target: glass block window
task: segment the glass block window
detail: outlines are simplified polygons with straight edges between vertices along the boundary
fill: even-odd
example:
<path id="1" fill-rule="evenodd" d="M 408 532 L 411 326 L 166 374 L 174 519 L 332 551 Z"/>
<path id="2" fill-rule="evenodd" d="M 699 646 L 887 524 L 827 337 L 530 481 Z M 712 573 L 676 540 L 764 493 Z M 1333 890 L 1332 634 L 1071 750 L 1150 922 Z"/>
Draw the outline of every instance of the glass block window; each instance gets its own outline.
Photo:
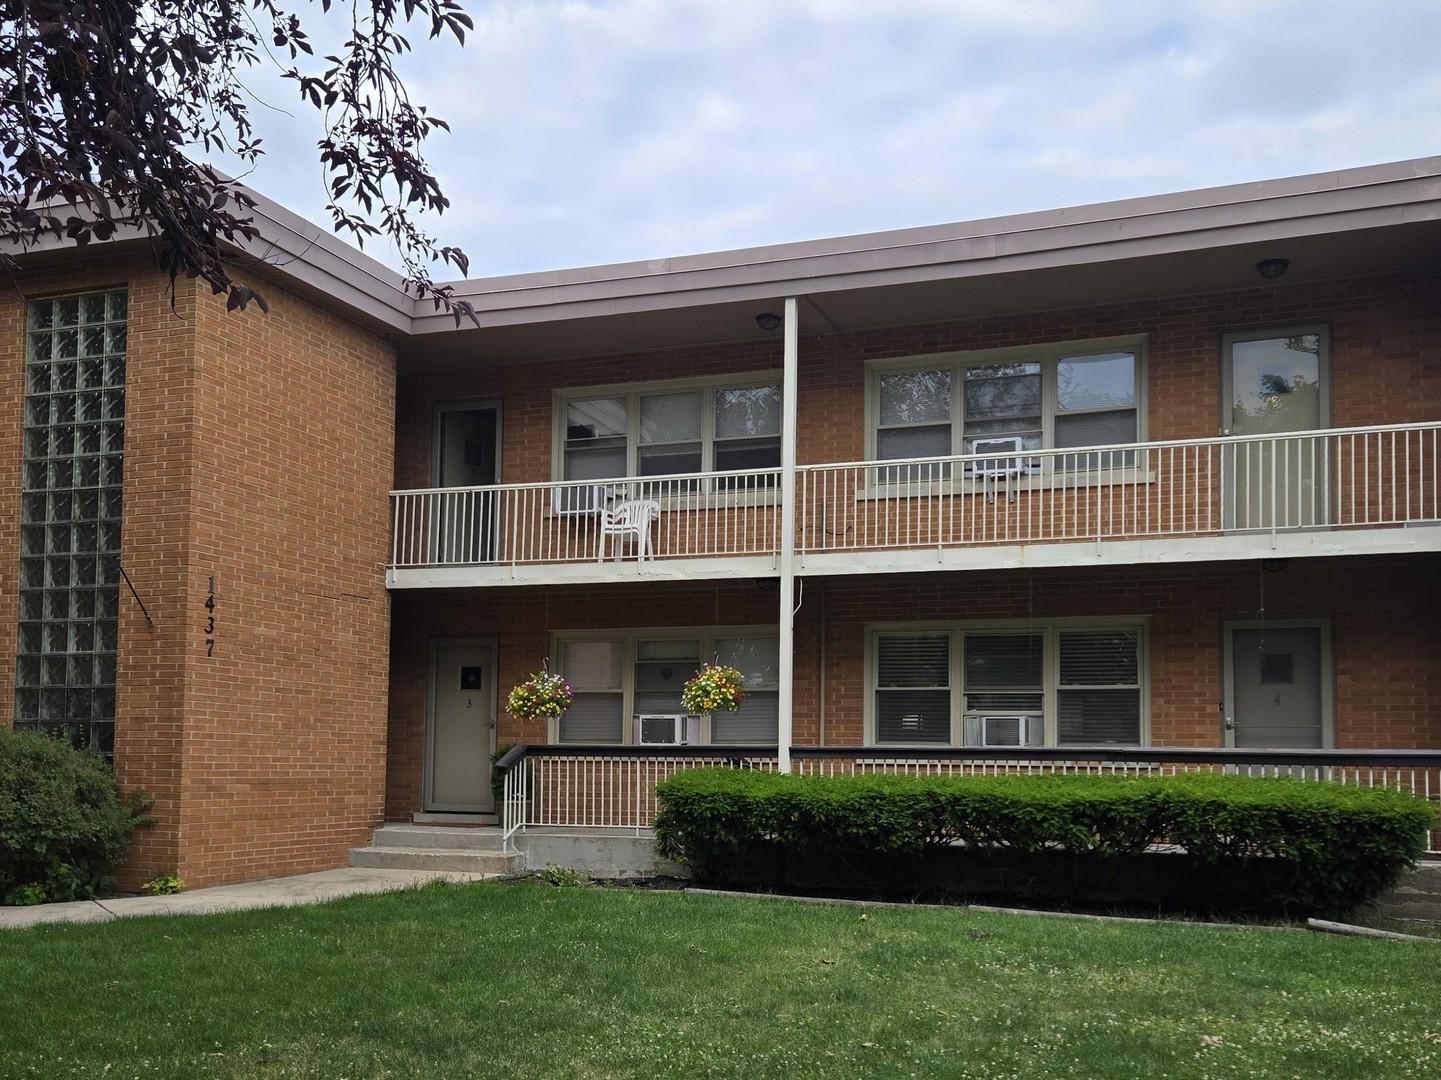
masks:
<path id="1" fill-rule="evenodd" d="M 114 737 L 126 336 L 126 294 L 123 290 L 31 302 L 28 312 L 15 727 L 60 733 L 75 744 L 111 754 Z"/>

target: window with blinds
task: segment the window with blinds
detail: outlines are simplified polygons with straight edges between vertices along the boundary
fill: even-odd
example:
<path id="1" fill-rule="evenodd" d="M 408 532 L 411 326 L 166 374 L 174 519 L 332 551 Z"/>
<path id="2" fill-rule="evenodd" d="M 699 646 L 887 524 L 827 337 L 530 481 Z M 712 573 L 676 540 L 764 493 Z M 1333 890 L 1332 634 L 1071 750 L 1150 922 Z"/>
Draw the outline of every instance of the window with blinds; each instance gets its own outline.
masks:
<path id="1" fill-rule="evenodd" d="M 637 716 L 675 716 L 683 714 L 681 689 L 703 661 L 714 660 L 737 668 L 742 673 L 746 698 L 737 712 L 711 714 L 702 729 L 704 742 L 773 745 L 779 736 L 778 643 L 776 636 L 715 636 L 696 631 L 675 630 L 663 636 L 649 634 L 644 637 L 618 632 L 614 639 L 566 639 L 558 643 L 559 671 L 571 684 L 574 694 L 573 706 L 559 719 L 557 735 L 560 742 L 619 743 L 634 741 Z"/>
<path id="2" fill-rule="evenodd" d="M 885 635 L 877 638 L 875 708 L 877 739 L 883 743 L 946 743 L 951 741 L 950 634 L 919 634 L 915 635 Z"/>
<path id="3" fill-rule="evenodd" d="M 723 383 L 712 380 L 684 380 L 678 384 L 640 384 L 565 398 L 556 411 L 562 464 L 560 480 L 615 479 L 634 476 L 685 475 L 708 471 L 738 472 L 778 468 L 781 456 L 781 393 L 778 381 Z M 773 476 L 727 477 L 723 487 L 770 486 Z M 677 484 L 676 490 L 694 490 L 694 482 Z"/>
<path id="4" fill-rule="evenodd" d="M 1060 744 L 1094 745 L 1105 744 L 1137 744 L 1140 740 L 1140 633 L 1133 629 L 1060 631 L 1058 635 L 1059 681 L 1057 696 L 1057 739 Z"/>
<path id="5" fill-rule="evenodd" d="M 1142 348 L 1138 339 L 1113 339 L 1105 341 L 1060 343 L 1027 348 L 951 354 L 943 366 L 935 356 L 918 358 L 914 366 L 888 361 L 876 364 L 869 382 L 872 447 L 878 461 L 978 453 L 977 442 L 1015 437 L 1023 450 L 1085 448 L 1138 442 L 1142 437 Z M 1053 469 L 1061 472 L 1134 465 L 1134 451 L 1096 452 L 1088 451 L 1054 456 Z M 884 482 L 936 480 L 950 476 L 947 464 L 915 462 L 878 471 Z M 1030 458 L 1029 472 L 1039 472 L 1041 458 Z"/>
<path id="6" fill-rule="evenodd" d="M 984 745 L 1140 745 L 1144 737 L 1144 634 L 1141 625 L 1077 626 L 1067 623 L 1018 626 L 1014 628 L 886 630 L 871 634 L 871 737 L 877 744 Z"/>

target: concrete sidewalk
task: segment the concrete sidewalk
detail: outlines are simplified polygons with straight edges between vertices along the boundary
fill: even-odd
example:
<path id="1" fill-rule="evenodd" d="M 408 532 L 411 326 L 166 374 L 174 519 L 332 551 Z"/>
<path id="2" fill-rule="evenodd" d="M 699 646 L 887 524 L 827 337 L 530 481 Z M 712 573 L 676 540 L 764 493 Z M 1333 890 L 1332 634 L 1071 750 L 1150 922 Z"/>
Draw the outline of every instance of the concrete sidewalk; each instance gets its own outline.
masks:
<path id="1" fill-rule="evenodd" d="M 455 881 L 476 881 L 498 876 L 476 873 L 360 868 L 346 868 L 240 884 L 199 889 L 166 896 L 128 896 L 96 901 L 83 901 L 23 907 L 0 907 L 0 930 L 63 922 L 79 923 L 108 922 L 118 918 L 151 915 L 195 914 L 318 903 L 351 895 L 388 892 L 436 880 Z"/>

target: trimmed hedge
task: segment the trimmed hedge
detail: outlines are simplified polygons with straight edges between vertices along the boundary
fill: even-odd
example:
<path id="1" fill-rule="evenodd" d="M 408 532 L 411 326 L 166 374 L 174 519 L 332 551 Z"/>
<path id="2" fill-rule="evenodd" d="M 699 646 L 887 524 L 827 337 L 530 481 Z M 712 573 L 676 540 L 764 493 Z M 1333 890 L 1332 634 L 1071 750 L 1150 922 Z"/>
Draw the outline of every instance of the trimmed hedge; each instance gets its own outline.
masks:
<path id="1" fill-rule="evenodd" d="M 1258 778 L 1200 773 L 1166 777 L 1058 775 L 911 778 L 902 776 L 800 777 L 746 770 L 698 769 L 678 774 L 656 786 L 661 808 L 654 825 L 661 853 L 688 863 L 701 880 L 734 879 L 745 858 L 766 843 L 791 853 L 905 857 L 919 862 L 943 850 L 977 856 L 996 853 L 1063 858 L 1068 865 L 1102 869 L 1146 853 L 1156 845 L 1174 845 L 1216 871 L 1217 888 L 1248 872 L 1264 873 L 1270 906 L 1291 911 L 1342 913 L 1377 897 L 1423 854 L 1435 813 L 1429 803 L 1408 793 L 1282 778 Z"/>
<path id="2" fill-rule="evenodd" d="M 112 869 L 128 849 L 134 827 L 144 822 L 148 799 L 142 790 L 122 799 L 109 763 L 93 752 L 77 749 L 52 736 L 0 727 L 0 904 L 25 904 L 93 898 L 113 886 Z"/>

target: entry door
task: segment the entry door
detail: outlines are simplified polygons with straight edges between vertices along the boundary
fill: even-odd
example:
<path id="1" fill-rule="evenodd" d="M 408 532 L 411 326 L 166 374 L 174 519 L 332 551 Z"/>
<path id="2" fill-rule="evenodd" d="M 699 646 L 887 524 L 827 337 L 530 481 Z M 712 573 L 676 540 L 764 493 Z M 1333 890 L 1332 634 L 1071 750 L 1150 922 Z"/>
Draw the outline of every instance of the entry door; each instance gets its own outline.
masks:
<path id="1" fill-rule="evenodd" d="M 491 813 L 496 809 L 490 782 L 491 756 L 495 748 L 495 726 L 497 702 L 496 672 L 496 644 L 492 639 L 434 644 L 432 655 L 427 733 L 424 805 L 428 811 Z"/>
<path id="2" fill-rule="evenodd" d="M 1319 622 L 1279 624 L 1241 623 L 1228 624 L 1225 631 L 1226 666 L 1225 687 L 1226 745 L 1241 748 L 1320 749 L 1334 746 L 1329 624 Z"/>
<path id="3" fill-rule="evenodd" d="M 434 484 L 442 488 L 467 488 L 495 485 L 499 478 L 499 407 L 496 403 L 464 406 L 443 406 L 437 409 Z M 494 491 L 455 492 L 442 498 L 435 513 L 437 562 L 459 564 L 493 561 L 498 531 L 499 498 Z"/>
<path id="4" fill-rule="evenodd" d="M 1239 529 L 1268 529 L 1321 525 L 1329 522 L 1329 440 L 1320 438 L 1285 438 L 1286 433 L 1322 430 L 1330 425 L 1329 335 L 1322 326 L 1290 331 L 1227 335 L 1223 341 L 1222 434 L 1235 436 L 1270 435 L 1278 438 L 1228 444 L 1222 452 L 1225 527 Z"/>

